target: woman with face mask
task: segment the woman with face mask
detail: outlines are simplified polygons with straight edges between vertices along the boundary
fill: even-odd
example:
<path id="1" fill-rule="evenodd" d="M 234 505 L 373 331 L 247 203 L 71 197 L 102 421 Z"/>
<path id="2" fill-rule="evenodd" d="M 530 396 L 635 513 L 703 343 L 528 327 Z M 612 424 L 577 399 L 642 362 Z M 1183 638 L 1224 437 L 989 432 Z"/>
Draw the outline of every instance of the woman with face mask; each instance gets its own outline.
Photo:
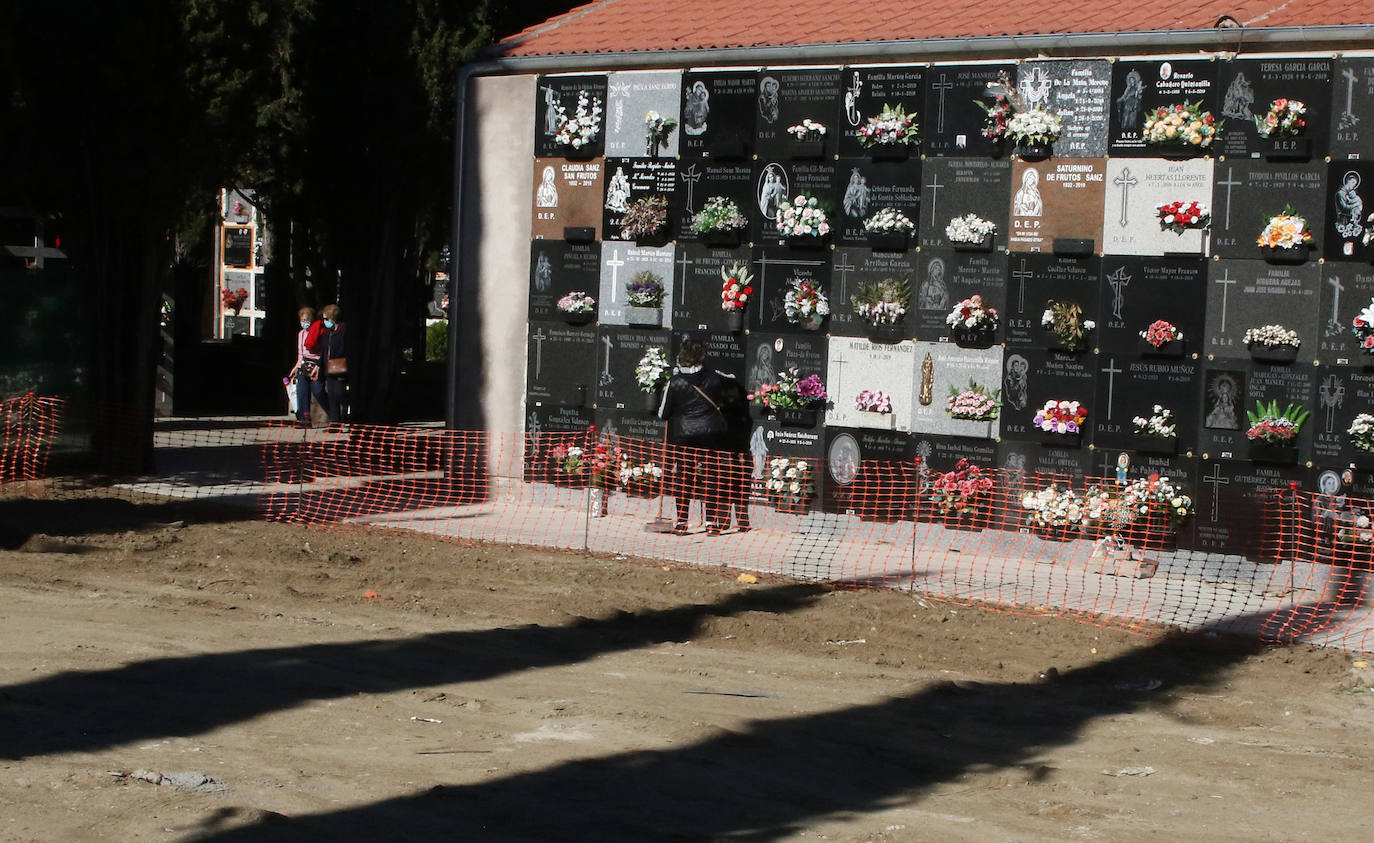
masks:
<path id="1" fill-rule="evenodd" d="M 310 307 L 303 307 L 298 311 L 299 329 L 296 340 L 297 354 L 296 361 L 286 380 L 295 382 L 297 399 L 297 425 L 310 426 L 310 399 L 312 394 L 326 412 L 329 406 L 321 366 L 321 352 L 323 348 L 323 336 L 325 329 L 323 323 L 317 320 L 315 310 Z"/>
<path id="2" fill-rule="evenodd" d="M 326 408 L 331 426 L 340 424 L 344 412 L 347 389 L 347 356 L 345 327 L 341 320 L 341 310 L 337 304 L 329 304 L 322 309 L 323 325 L 323 347 L 322 354 L 324 373 L 325 390 L 328 400 Z"/>

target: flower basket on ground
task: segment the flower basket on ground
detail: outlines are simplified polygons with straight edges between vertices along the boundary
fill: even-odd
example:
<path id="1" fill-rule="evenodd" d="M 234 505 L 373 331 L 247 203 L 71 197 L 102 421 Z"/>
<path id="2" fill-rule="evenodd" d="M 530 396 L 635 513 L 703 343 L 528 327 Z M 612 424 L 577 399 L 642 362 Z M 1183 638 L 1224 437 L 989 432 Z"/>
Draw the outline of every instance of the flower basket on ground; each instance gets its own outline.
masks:
<path id="1" fill-rule="evenodd" d="M 627 458 L 622 458 L 618 471 L 618 480 L 622 489 L 631 497 L 654 497 L 660 493 L 663 474 L 662 468 L 653 462 L 636 463 Z"/>
<path id="2" fill-rule="evenodd" d="M 556 305 L 557 309 L 562 313 L 565 320 L 571 324 L 587 324 L 596 318 L 596 300 L 583 291 L 572 291 L 559 299 Z"/>
<path id="3" fill-rule="evenodd" d="M 955 304 L 945 320 L 957 344 L 969 347 L 987 347 L 992 344 L 1000 323 L 1000 318 L 996 310 L 985 303 L 981 295 L 976 294 Z"/>
<path id="4" fill-rule="evenodd" d="M 552 469 L 551 478 L 556 485 L 580 488 L 586 486 L 591 474 L 591 459 L 583 447 L 558 445 L 551 450 L 550 457 Z"/>
<path id="5" fill-rule="evenodd" d="M 749 300 L 754 295 L 753 277 L 747 267 L 737 262 L 728 267 L 721 267 L 722 283 L 722 301 L 721 306 L 726 316 L 728 330 L 737 331 L 743 327 L 743 316 Z"/>
<path id="6" fill-rule="evenodd" d="M 1352 320 L 1352 331 L 1358 340 L 1361 348 L 1368 354 L 1374 355 L 1374 299 L 1370 304 L 1365 306 Z"/>
<path id="7" fill-rule="evenodd" d="M 915 116 L 906 114 L 903 105 L 892 106 L 885 104 L 880 113 L 869 118 L 856 132 L 860 143 L 875 159 L 903 160 L 908 156 L 910 149 L 920 143 L 919 126 Z"/>
<path id="8" fill-rule="evenodd" d="M 784 310 L 787 320 L 808 330 L 819 330 L 823 321 L 830 313 L 828 298 L 814 282 L 803 279 L 792 279 L 784 296 Z"/>
<path id="9" fill-rule="evenodd" d="M 1082 429 L 1087 417 L 1087 411 L 1078 401 L 1050 399 L 1033 415 L 1033 425 L 1042 432 L 1042 441 L 1047 444 L 1072 447 L 1079 445 Z"/>
<path id="10" fill-rule="evenodd" d="M 1201 100 L 1194 103 L 1185 102 L 1155 108 L 1146 113 L 1142 131 L 1143 140 L 1147 145 L 1158 147 L 1166 156 L 1171 152 L 1185 154 L 1204 151 L 1210 148 L 1218 136 L 1224 122 L 1216 120 L 1210 112 L 1203 110 Z"/>
<path id="11" fill-rule="evenodd" d="M 891 251 L 905 251 L 908 247 L 910 235 L 915 229 L 915 223 L 899 209 L 887 207 L 879 210 L 864 221 L 864 228 L 870 247 L 876 250 Z"/>
<path id="12" fill-rule="evenodd" d="M 1144 529 L 1137 532 L 1162 532 L 1175 533 L 1183 521 L 1194 513 L 1194 503 L 1190 497 L 1175 487 L 1169 479 L 1158 474 L 1152 474 L 1147 478 L 1139 478 L 1129 482 L 1122 491 L 1121 504 L 1131 523 Z"/>
<path id="13" fill-rule="evenodd" d="M 804 512 L 808 503 L 815 493 L 814 482 L 810 464 L 807 460 L 784 457 L 774 457 L 769 462 L 769 471 L 765 486 L 768 494 L 774 501 L 780 511 L 793 512 Z"/>
<path id="14" fill-rule="evenodd" d="M 754 392 L 749 394 L 748 399 L 785 423 L 808 427 L 815 426 L 817 412 L 824 408 L 828 400 L 825 387 L 819 376 L 813 373 L 803 378 L 794 366 L 778 374 L 776 383 L 762 383 Z"/>
<path id="15" fill-rule="evenodd" d="M 970 379 L 968 387 L 963 390 L 951 385 L 945 408 L 948 415 L 953 419 L 973 421 L 992 421 L 998 418 L 1001 405 L 1000 390 L 979 384 Z"/>
<path id="16" fill-rule="evenodd" d="M 908 312 L 911 294 L 909 282 L 905 279 L 886 278 L 879 281 L 863 283 L 856 294 L 851 297 L 851 303 L 856 314 L 868 323 L 870 338 L 878 342 L 894 342 L 902 340 L 902 324 Z"/>
<path id="17" fill-rule="evenodd" d="M 1243 339 L 1249 350 L 1251 357 L 1258 362 L 1273 364 L 1291 364 L 1296 358 L 1302 342 L 1297 332 L 1277 324 L 1248 328 Z"/>
<path id="18" fill-rule="evenodd" d="M 690 225 L 692 232 L 703 239 L 708 245 L 737 247 L 741 241 L 741 232 L 749 226 L 749 220 L 731 198 L 720 196 L 713 196 L 708 199 L 706 205 L 692 217 Z"/>
<path id="19" fill-rule="evenodd" d="M 1086 509 L 1084 500 L 1070 488 L 1052 484 L 1040 490 L 1023 494 L 1021 504 L 1026 511 L 1031 527 L 1042 537 L 1053 539 L 1071 538 L 1070 533 L 1081 529 Z"/>
<path id="20" fill-rule="evenodd" d="M 671 373 L 671 369 L 665 350 L 657 345 L 647 349 L 636 366 L 635 372 L 636 382 L 639 388 L 645 395 L 645 410 L 657 410 L 660 402 L 659 393 L 667 382 Z"/>
<path id="21" fill-rule="evenodd" d="M 1306 220 L 1293 209 L 1291 205 L 1286 205 L 1282 212 L 1268 218 L 1256 242 L 1260 246 L 1266 260 L 1273 262 L 1288 263 L 1300 263 L 1307 260 L 1312 238 L 1311 232 L 1307 230 Z"/>
<path id="22" fill-rule="evenodd" d="M 634 200 L 621 219 L 621 238 L 627 240 L 632 240 L 645 245 L 661 245 L 667 238 L 668 203 L 666 197 L 658 195 L 650 195 Z"/>
<path id="23" fill-rule="evenodd" d="M 1150 416 L 1134 416 L 1133 421 L 1133 446 L 1136 451 L 1148 453 L 1173 454 L 1177 452 L 1177 423 L 1172 411 L 1158 404 L 1154 404 Z"/>
<path id="24" fill-rule="evenodd" d="M 1184 333 L 1167 320 L 1156 320 L 1140 333 L 1139 351 L 1146 356 L 1167 357 L 1182 357 L 1184 352 Z"/>
<path id="25" fill-rule="evenodd" d="M 964 459 L 960 459 L 951 471 L 939 474 L 932 483 L 931 490 L 932 503 L 940 513 L 950 521 L 950 526 L 968 529 L 980 529 L 983 521 L 977 516 L 986 515 L 995 483 L 990 472 Z"/>
<path id="26" fill-rule="evenodd" d="M 574 113 L 569 115 L 562 103 L 555 105 L 556 117 L 554 139 L 556 143 L 564 147 L 570 153 L 589 153 L 601 126 L 602 108 L 602 101 L 583 90 L 578 93 L 578 102 Z"/>
<path id="27" fill-rule="evenodd" d="M 946 239 L 959 251 L 991 251 L 993 237 L 996 231 L 996 224 L 971 213 L 961 216 L 952 218 L 945 228 Z"/>
<path id="28" fill-rule="evenodd" d="M 1057 301 L 1052 299 L 1047 302 L 1041 321 L 1041 327 L 1050 332 L 1053 339 L 1049 346 L 1054 349 L 1075 352 L 1086 350 L 1088 346 L 1088 334 L 1096 328 L 1094 321 L 1083 318 L 1082 306 L 1073 301 Z"/>
<path id="29" fill-rule="evenodd" d="M 776 226 L 779 234 L 788 239 L 790 243 L 804 245 L 810 243 L 818 245 L 832 232 L 826 207 L 818 198 L 804 193 L 800 193 L 795 196 L 780 203 L 777 215 Z"/>

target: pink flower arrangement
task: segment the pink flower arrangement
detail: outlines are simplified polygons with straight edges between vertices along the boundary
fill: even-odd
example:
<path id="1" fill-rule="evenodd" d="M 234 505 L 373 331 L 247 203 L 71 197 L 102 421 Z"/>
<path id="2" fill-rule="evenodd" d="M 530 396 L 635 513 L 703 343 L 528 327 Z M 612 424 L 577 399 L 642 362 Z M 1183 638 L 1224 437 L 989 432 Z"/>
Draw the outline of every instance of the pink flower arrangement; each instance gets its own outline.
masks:
<path id="1" fill-rule="evenodd" d="M 1156 348 L 1160 348 L 1170 341 L 1183 339 L 1183 332 L 1166 320 L 1156 320 L 1144 331 L 1140 332 L 1139 336 Z"/>
<path id="2" fill-rule="evenodd" d="M 970 462 L 966 459 L 960 459 L 952 471 L 941 474 L 935 479 L 932 485 L 934 502 L 944 514 L 955 514 L 960 515 L 975 512 L 979 504 L 990 497 L 994 484 L 989 472 Z"/>
<path id="3" fill-rule="evenodd" d="M 737 263 L 727 269 L 722 266 L 722 309 L 726 311 L 736 311 L 745 309 L 749 299 L 753 295 L 752 276 L 746 267 Z"/>
<path id="4" fill-rule="evenodd" d="M 856 408 L 860 411 L 871 412 L 883 414 L 890 414 L 893 410 L 890 397 L 887 393 L 879 391 L 862 390 L 855 399 Z"/>
<path id="5" fill-rule="evenodd" d="M 1050 399 L 1036 412 L 1033 422 L 1035 426 L 1046 432 L 1062 434 L 1078 434 L 1087 418 L 1087 411 L 1076 401 Z"/>
<path id="6" fill-rule="evenodd" d="M 1364 307 L 1352 320 L 1352 328 L 1354 335 L 1359 339 L 1360 347 L 1370 354 L 1374 354 L 1374 299 L 1370 304 Z"/>

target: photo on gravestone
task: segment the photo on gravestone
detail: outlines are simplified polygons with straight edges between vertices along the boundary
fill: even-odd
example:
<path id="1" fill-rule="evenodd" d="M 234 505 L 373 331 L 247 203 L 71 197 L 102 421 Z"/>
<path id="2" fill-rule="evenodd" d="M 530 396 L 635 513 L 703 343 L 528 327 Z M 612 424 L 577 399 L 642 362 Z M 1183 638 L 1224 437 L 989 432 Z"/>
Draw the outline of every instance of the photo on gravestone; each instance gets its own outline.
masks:
<path id="1" fill-rule="evenodd" d="M 755 163 L 753 206 L 745 212 L 751 221 L 751 239 L 755 242 L 781 243 L 786 240 L 778 229 L 782 204 L 795 204 L 800 195 L 816 199 L 820 209 L 824 211 L 831 231 L 822 237 L 801 238 L 801 245 L 819 249 L 837 240 L 836 233 L 842 222 L 843 208 L 833 190 L 836 170 L 834 162 L 802 162 L 784 158 L 766 160 L 761 157 Z"/>
<path id="2" fill-rule="evenodd" d="M 1101 250 L 1102 212 L 1105 195 L 1105 159 L 1051 159 L 1034 163 L 1017 159 L 1013 165 L 1010 210 L 1009 249 L 1014 252 L 1053 252 L 1056 238 L 1092 240 L 1091 252 L 1095 254 Z"/>
<path id="3" fill-rule="evenodd" d="M 924 111 L 926 92 L 924 81 L 925 65 L 910 66 L 848 67 L 844 69 L 842 79 L 843 85 L 840 118 L 837 122 L 838 154 L 843 157 L 863 157 L 873 155 L 875 151 L 860 141 L 860 130 L 868 126 L 870 120 L 881 117 L 885 109 L 898 110 L 915 121 L 920 139 L 925 137 L 925 118 Z M 920 157 L 920 145 L 904 145 L 910 158 Z M 880 147 L 877 154 L 886 154 Z"/>
<path id="4" fill-rule="evenodd" d="M 919 159 L 900 162 L 878 161 L 862 158 L 844 158 L 835 163 L 835 180 L 830 194 L 838 199 L 833 218 L 835 232 L 830 239 L 837 244 L 862 245 L 868 242 L 865 222 L 881 211 L 889 208 L 899 212 L 917 229 L 910 230 L 909 237 L 912 246 L 918 241 L 921 198 L 921 168 Z"/>
<path id="5" fill-rule="evenodd" d="M 1329 124 L 1331 158 L 1335 161 L 1367 159 L 1374 144 L 1374 57 L 1362 56 L 1342 56 L 1335 60 L 1332 77 L 1332 103 Z"/>
<path id="6" fill-rule="evenodd" d="M 730 230 L 742 245 L 750 241 L 755 222 L 762 213 L 759 207 L 753 166 L 749 161 L 727 162 L 714 162 L 708 159 L 683 159 L 677 163 L 677 188 L 673 195 L 670 213 L 677 241 L 695 241 L 727 237 Z M 747 222 L 742 228 L 729 227 L 720 230 L 718 223 L 732 219 L 727 202 L 734 202 L 734 208 Z M 693 231 L 694 216 L 708 208 L 712 208 L 702 218 L 702 226 L 717 225 L 702 235 Z"/>
<path id="7" fill-rule="evenodd" d="M 817 291 L 825 298 L 825 311 L 830 311 L 835 303 L 830 286 L 830 251 L 793 250 L 768 246 L 758 246 L 753 249 L 752 267 L 755 280 L 755 299 L 746 310 L 746 324 L 752 329 L 773 332 L 807 334 L 823 337 L 828 329 L 829 316 L 820 313 Z M 789 291 L 793 294 L 794 305 L 792 317 L 788 315 L 787 302 Z"/>
<path id="8" fill-rule="evenodd" d="M 1096 358 L 1096 389 L 1093 405 L 1095 411 L 1089 421 L 1093 431 L 1093 442 L 1096 447 L 1181 457 L 1197 449 L 1198 437 L 1200 361 L 1192 359 L 1166 359 L 1141 356 L 1132 352 L 1104 352 Z M 1141 428 L 1158 431 L 1172 425 L 1176 436 L 1137 435 L 1137 417 L 1146 423 Z M 1154 427 L 1149 424 L 1151 419 L 1158 420 Z"/>
<path id="9" fill-rule="evenodd" d="M 1326 225 L 1324 231 L 1313 232 L 1325 245 L 1323 256 L 1329 261 L 1351 262 L 1369 264 L 1374 257 L 1374 223 L 1368 219 L 1374 211 L 1374 162 L 1366 162 L 1342 160 L 1329 163 L 1326 184 Z"/>
<path id="10" fill-rule="evenodd" d="M 1011 193 L 1011 160 L 948 158 L 924 160 L 922 168 L 921 214 L 918 222 L 919 242 L 923 248 L 956 246 L 969 250 L 1001 251 L 1006 247 L 1009 228 L 1009 209 L 1007 198 Z M 990 237 L 980 241 L 975 239 L 987 222 L 995 227 Z M 964 222 L 955 229 L 961 240 L 953 239 L 946 233 L 957 218 Z"/>
<path id="11" fill-rule="evenodd" d="M 1374 306 L 1374 269 L 1366 265 L 1351 263 L 1325 263 L 1321 268 L 1320 303 L 1318 307 L 1319 326 L 1317 335 L 1314 339 L 1315 356 L 1326 366 L 1366 368 L 1374 365 L 1374 328 L 1365 310 Z M 1357 316 L 1365 320 L 1365 328 L 1355 328 L 1354 321 Z"/>
<path id="12" fill-rule="evenodd" d="M 800 378 L 817 373 L 825 383 L 828 348 L 828 340 L 824 335 L 805 336 L 770 334 L 751 332 L 746 339 L 745 385 L 748 391 L 755 392 L 763 383 L 777 383 L 779 372 L 784 372 L 790 367 L 797 367 Z"/>
<path id="13" fill-rule="evenodd" d="M 534 240 L 531 244 L 529 300 L 528 318 L 532 321 L 557 321 L 563 319 L 563 313 L 557 307 L 558 301 L 570 292 L 579 291 L 597 298 L 600 286 L 601 248 L 596 243 L 584 244 L 567 243 L 559 240 Z"/>
<path id="14" fill-rule="evenodd" d="M 1201 102 L 1200 108 L 1220 119 L 1220 101 L 1217 87 L 1218 61 L 1173 58 L 1163 59 L 1117 61 L 1113 64 L 1108 152 L 1113 157 L 1154 157 L 1161 154 L 1161 146 L 1145 143 L 1144 128 L 1148 115 L 1156 109 Z"/>
<path id="15" fill-rule="evenodd" d="M 1055 345 L 1067 345 L 1066 339 L 1045 326 L 1045 315 L 1050 308 L 1050 301 L 1066 306 L 1077 305 L 1082 338 L 1077 344 L 1079 354 L 1095 348 L 1098 339 L 1097 328 L 1102 258 L 1094 256 L 1078 258 L 1040 254 L 1012 254 L 1009 261 L 1007 302 L 1003 317 L 1004 335 L 1008 345 L 1045 348 Z M 1086 326 L 1089 320 L 1095 324 L 1091 329 Z"/>
<path id="16" fill-rule="evenodd" d="M 1063 126 L 1060 136 L 1053 144 L 1053 155 L 1062 158 L 1100 158 L 1106 155 L 1112 73 L 1111 63 L 1105 60 L 1073 60 L 1024 61 L 1018 68 L 1017 81 L 1018 92 L 1028 107 L 1043 109 L 1059 116 Z"/>
<path id="17" fill-rule="evenodd" d="M 1279 544 L 1274 538 L 1279 526 L 1273 499 L 1274 490 L 1288 487 L 1290 482 L 1304 483 L 1311 474 L 1305 468 L 1252 464 L 1213 459 L 1200 462 L 1194 531 L 1189 544 L 1179 546 L 1207 554 L 1205 560 L 1194 556 L 1189 565 L 1190 572 L 1216 583 L 1253 584 L 1256 574 L 1252 563 L 1259 561 L 1272 561 Z"/>
<path id="18" fill-rule="evenodd" d="M 831 271 L 830 294 L 831 313 L 826 329 L 832 334 L 851 336 L 867 336 L 871 333 L 870 322 L 856 313 L 853 299 L 865 290 L 890 279 L 896 282 L 906 282 L 912 293 L 906 316 L 898 322 L 900 337 L 909 338 L 916 323 L 914 301 L 919 254 L 913 251 L 903 252 L 872 251 L 866 248 L 847 247 L 834 250 Z"/>
<path id="19" fill-rule="evenodd" d="M 549 482 L 554 476 L 554 466 L 559 448 L 565 449 L 571 445 L 579 447 L 585 446 L 587 432 L 594 423 L 594 412 L 590 406 L 584 407 L 527 404 L 525 420 L 524 477 L 526 481 Z"/>
<path id="20" fill-rule="evenodd" d="M 629 460 L 633 464 L 642 464 L 651 461 L 658 465 L 663 465 L 665 451 L 663 446 L 666 423 L 654 414 L 597 407 L 594 416 L 599 438 L 611 447 L 620 449 L 620 458 Z"/>
<path id="21" fill-rule="evenodd" d="M 1295 136 L 1310 143 L 1310 158 L 1318 162 L 1328 153 L 1330 118 L 1333 100 L 1333 59 L 1328 57 L 1307 56 L 1221 61 L 1218 88 L 1221 93 L 1221 110 L 1215 116 L 1225 120 L 1217 152 L 1229 158 L 1264 157 L 1271 151 L 1271 139 L 1261 136 L 1255 119 L 1265 120 L 1275 100 L 1301 101 L 1307 111 L 1301 116 L 1307 125 Z"/>
<path id="22" fill-rule="evenodd" d="M 674 158 L 678 153 L 682 129 L 679 125 L 681 70 L 655 70 L 651 71 L 620 71 L 611 73 L 608 78 L 606 110 L 605 156 L 612 157 Z"/>
<path id="23" fill-rule="evenodd" d="M 670 352 L 670 332 L 663 330 L 647 330 L 628 327 L 602 325 L 597 329 L 596 392 L 596 404 L 597 408 L 644 414 L 658 412 L 657 398 L 662 393 L 656 390 L 652 393 L 642 390 L 636 376 L 636 369 L 644 355 L 652 348 L 658 348 L 667 359 Z M 650 395 L 656 397 L 652 409 L 647 402 Z M 670 371 L 672 361 L 669 357 Z"/>
<path id="24" fill-rule="evenodd" d="M 989 64 L 935 64 L 928 68 L 925 75 L 927 87 L 922 152 L 929 156 L 970 157 L 996 157 L 1004 154 L 1003 145 L 982 135 L 988 113 L 979 104 L 991 105 L 995 99 L 988 91 L 988 83 L 996 81 L 1002 73 L 1014 78 L 1018 67 L 1010 62 Z"/>
<path id="25" fill-rule="evenodd" d="M 1310 400 L 1312 417 L 1309 423 L 1313 426 L 1312 459 L 1318 467 L 1343 469 L 1356 461 L 1358 471 L 1369 471 L 1368 466 L 1374 463 L 1374 452 L 1356 446 L 1357 440 L 1371 445 L 1371 435 L 1365 432 L 1363 423 L 1354 435 L 1350 431 L 1357 416 L 1374 413 L 1374 371 L 1344 368 L 1318 373 L 1315 395 Z"/>
<path id="26" fill-rule="evenodd" d="M 530 322 L 528 330 L 526 377 L 526 402 L 528 406 L 565 406 L 590 408 L 593 402 L 596 380 L 597 340 L 594 326 L 575 327 L 559 322 Z"/>
<path id="27" fill-rule="evenodd" d="M 625 242 L 610 241 L 601 243 L 601 267 L 598 306 L 598 321 L 603 324 L 626 325 L 630 315 L 627 284 L 656 282 L 663 287 L 662 305 L 663 313 L 659 325 L 671 324 L 671 303 L 674 299 L 674 247 L 670 245 L 661 247 L 641 247 Z"/>
<path id="28" fill-rule="evenodd" d="M 1261 249 L 1257 241 L 1270 218 L 1283 213 L 1287 205 L 1305 220 L 1305 230 L 1312 234 L 1307 259 L 1312 262 L 1323 256 L 1329 245 L 1323 242 L 1328 204 L 1325 180 L 1327 165 L 1320 161 L 1304 163 L 1229 158 L 1215 163 L 1212 206 L 1211 253 L 1222 258 L 1264 259 L 1267 253 Z"/>
<path id="29" fill-rule="evenodd" d="M 532 204 L 532 238 L 546 240 L 564 240 L 569 227 L 590 227 L 591 240 L 600 239 L 602 218 L 603 164 L 602 160 L 584 161 L 571 161 L 560 158 L 541 158 L 534 161 L 534 200 Z"/>
<path id="30" fill-rule="evenodd" d="M 728 249 L 716 249 L 693 243 L 677 245 L 675 258 L 672 309 L 672 326 L 675 332 L 691 331 L 724 333 L 729 329 L 727 312 L 722 308 L 722 270 L 728 271 L 737 267 L 747 273 L 740 279 L 740 272 L 733 276 L 755 287 L 755 295 L 746 302 L 744 314 L 759 305 L 748 248 Z"/>
<path id="31" fill-rule="evenodd" d="M 1039 443 L 1044 438 L 1042 430 L 1035 425 L 1034 418 L 1049 400 L 1076 402 L 1088 412 L 1077 444 L 1084 450 L 1090 444 L 1095 415 L 1100 409 L 1094 405 L 1096 371 L 1100 366 L 1095 355 L 1070 356 L 1037 348 L 1006 348 L 1004 352 L 1000 425 L 1002 437 Z M 1071 437 L 1048 440 L 1053 444 L 1074 444 Z"/>
<path id="32" fill-rule="evenodd" d="M 1098 315 L 1095 342 L 1103 352 L 1138 352 L 1157 357 L 1191 357 L 1204 348 L 1208 264 L 1203 261 L 1181 258 L 1129 257 L 1107 255 L 1102 260 Z M 1169 335 L 1167 326 L 1159 325 L 1154 335 L 1161 343 L 1152 343 L 1141 335 L 1162 321 L 1183 334 L 1180 340 L 1164 341 Z"/>
<path id="33" fill-rule="evenodd" d="M 760 160 L 774 160 L 795 156 L 832 158 L 837 147 L 836 138 L 839 131 L 837 120 L 842 119 L 839 109 L 842 98 L 841 70 L 837 68 L 810 68 L 794 70 L 760 70 L 756 100 L 755 149 Z M 825 127 L 825 131 L 803 133 L 800 141 L 797 134 L 787 132 L 790 127 L 803 126 L 807 120 Z M 820 146 L 814 148 L 802 147 L 797 144 L 819 142 Z"/>
<path id="34" fill-rule="evenodd" d="M 828 347 L 828 391 L 833 401 L 825 416 L 827 425 L 905 432 L 911 430 L 917 394 L 915 379 L 918 364 L 913 363 L 914 343 L 907 341 L 891 344 L 875 344 L 863 338 L 830 336 Z"/>
<path id="35" fill-rule="evenodd" d="M 868 429 L 827 427 L 824 464 L 825 480 L 824 511 L 856 516 L 863 521 L 890 523 L 913 518 L 919 479 L 913 455 L 912 439 L 905 433 Z"/>
<path id="36" fill-rule="evenodd" d="M 681 86 L 681 117 L 679 151 L 681 155 L 742 160 L 752 154 L 756 118 L 758 114 L 758 74 L 754 71 L 688 71 L 683 76 Z"/>
<path id="37" fill-rule="evenodd" d="M 1243 359 L 1278 347 L 1273 342 L 1265 343 L 1262 338 L 1248 345 L 1245 338 L 1248 331 L 1276 325 L 1296 333 L 1300 344 L 1297 351 L 1298 361 L 1310 361 L 1318 358 L 1320 352 L 1319 307 L 1320 265 L 1310 263 L 1296 266 L 1277 265 L 1255 260 L 1221 260 L 1213 262 L 1209 274 L 1205 344 L 1194 348 L 1201 353 Z"/>
<path id="38" fill-rule="evenodd" d="M 538 78 L 534 108 L 534 157 L 539 158 L 564 157 L 570 150 L 570 145 L 560 142 L 558 135 L 560 127 L 572 123 L 564 137 L 578 136 L 589 140 L 571 153 L 577 157 L 592 158 L 601 155 L 604 148 L 606 123 L 607 76 L 599 74 L 582 75 L 542 76 Z M 583 126 L 585 131 L 577 132 L 571 126 Z"/>
<path id="39" fill-rule="evenodd" d="M 915 391 L 911 429 L 917 433 L 994 440 L 999 434 L 999 425 L 1004 407 L 1001 400 L 1003 355 L 1001 348 L 978 349 L 964 348 L 950 343 L 918 342 L 914 344 L 915 358 Z"/>
<path id="40" fill-rule="evenodd" d="M 1246 460 L 1266 457 L 1261 451 L 1263 447 L 1246 436 L 1252 425 L 1248 413 L 1260 411 L 1256 402 L 1276 402 L 1280 414 L 1290 404 L 1299 409 L 1313 410 L 1311 403 L 1316 391 L 1318 370 L 1308 364 L 1270 365 L 1235 359 L 1217 359 L 1205 363 L 1201 379 L 1203 420 L 1198 446 L 1203 455 L 1212 459 Z M 1310 458 L 1310 448 L 1317 421 L 1314 413 L 1301 427 L 1296 442 L 1297 448 L 1296 461 L 1300 464 Z M 1224 426 L 1232 421 L 1229 408 L 1231 403 L 1230 392 L 1231 388 L 1244 388 L 1234 419 L 1238 427 L 1231 430 Z M 1236 383 L 1238 372 L 1243 373 L 1243 383 Z"/>
<path id="41" fill-rule="evenodd" d="M 1021 525 L 1028 530 L 1030 522 L 1028 514 L 1022 506 L 1021 495 L 1037 491 L 1057 482 L 1062 488 L 1065 483 L 1074 483 L 1076 491 L 1082 492 L 1081 482 L 1091 473 L 1094 458 L 1101 459 L 1101 455 L 1087 448 L 1046 448 L 1036 442 L 1004 438 L 998 445 L 999 478 L 1005 491 L 1005 504 L 1000 522 L 1008 529 Z"/>
<path id="42" fill-rule="evenodd" d="M 603 240 L 637 240 L 661 243 L 672 239 L 677 230 L 677 223 L 672 218 L 672 210 L 676 204 L 675 193 L 678 188 L 676 160 L 605 158 L 605 189 L 602 201 L 602 222 Z M 625 228 L 627 221 L 631 222 L 632 228 Z M 662 224 L 653 230 L 654 223 Z"/>
<path id="43" fill-rule="evenodd" d="M 1207 255 L 1207 228 L 1211 213 L 1213 165 L 1209 158 L 1174 161 L 1157 158 L 1133 159 L 1109 159 L 1106 172 L 1105 203 L 1102 212 L 1102 248 L 1107 255 L 1185 255 L 1201 258 Z"/>

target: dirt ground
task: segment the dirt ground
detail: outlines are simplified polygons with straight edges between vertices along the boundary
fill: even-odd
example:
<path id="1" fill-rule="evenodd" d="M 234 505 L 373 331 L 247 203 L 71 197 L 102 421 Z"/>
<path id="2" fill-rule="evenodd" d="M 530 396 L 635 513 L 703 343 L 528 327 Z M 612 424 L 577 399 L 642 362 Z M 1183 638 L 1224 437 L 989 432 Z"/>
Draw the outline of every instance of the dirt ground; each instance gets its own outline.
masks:
<path id="1" fill-rule="evenodd" d="M 1144 636 L 1038 613 L 998 613 L 897 592 L 840 590 L 787 581 L 738 582 L 736 571 L 668 568 L 657 562 L 440 542 L 418 536 L 264 523 L 199 507 L 90 500 L 0 502 L 0 769 L 0 840 L 548 840 L 552 839 L 1107 840 L 1367 840 L 1367 793 L 1374 766 L 1374 673 L 1357 655 L 1300 647 L 1260 649 L 1214 635 Z"/>

